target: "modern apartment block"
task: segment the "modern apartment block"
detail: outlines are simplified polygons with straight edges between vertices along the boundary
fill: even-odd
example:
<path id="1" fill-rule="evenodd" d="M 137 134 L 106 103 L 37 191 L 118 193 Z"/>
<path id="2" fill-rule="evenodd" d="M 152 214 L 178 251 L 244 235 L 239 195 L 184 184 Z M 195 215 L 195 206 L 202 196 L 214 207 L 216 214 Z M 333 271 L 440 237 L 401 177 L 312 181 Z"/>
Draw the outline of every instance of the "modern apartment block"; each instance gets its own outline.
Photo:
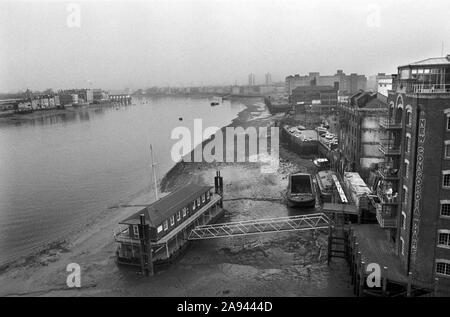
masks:
<path id="1" fill-rule="evenodd" d="M 300 104 L 309 105 L 337 105 L 338 97 L 338 83 L 335 83 L 334 87 L 332 86 L 300 86 L 294 89 L 289 96 L 289 102 L 294 105 Z"/>
<path id="2" fill-rule="evenodd" d="M 380 178 L 377 192 L 381 202 L 377 209 L 377 218 L 380 226 L 388 231 L 389 237 L 394 244 L 405 273 L 411 272 L 415 279 L 427 283 L 434 283 L 437 277 L 441 289 L 450 289 L 450 54 L 445 57 L 432 58 L 398 67 L 398 74 L 394 76 L 393 86 L 388 95 L 388 115 L 380 120 L 380 125 L 386 135 L 380 145 L 380 150 L 384 156 L 384 161 L 378 171 Z"/>
<path id="3" fill-rule="evenodd" d="M 248 86 L 254 86 L 256 85 L 255 76 L 253 73 L 250 73 L 248 76 Z"/>
<path id="4" fill-rule="evenodd" d="M 269 86 L 272 85 L 272 80 L 271 75 L 270 73 L 266 73 L 265 76 L 265 86 Z"/>
<path id="5" fill-rule="evenodd" d="M 347 75 L 341 70 L 337 70 L 336 75 L 322 75 L 318 72 L 311 72 L 307 75 L 301 76 L 297 74 L 293 76 L 291 75 L 286 77 L 285 82 L 286 88 L 286 92 L 289 96 L 296 87 L 312 86 L 330 86 L 334 87 L 336 82 L 338 85 L 340 95 L 350 95 L 355 93 L 361 90 L 365 90 L 367 86 L 367 80 L 366 76 L 354 73 Z"/>

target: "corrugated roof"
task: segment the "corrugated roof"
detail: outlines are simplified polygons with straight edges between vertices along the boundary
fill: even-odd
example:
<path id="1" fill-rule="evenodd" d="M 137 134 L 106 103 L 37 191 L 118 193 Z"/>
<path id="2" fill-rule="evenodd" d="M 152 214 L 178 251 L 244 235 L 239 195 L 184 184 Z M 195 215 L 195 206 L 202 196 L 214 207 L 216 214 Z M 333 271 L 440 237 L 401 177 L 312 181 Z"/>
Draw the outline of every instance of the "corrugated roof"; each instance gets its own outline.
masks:
<path id="1" fill-rule="evenodd" d="M 120 222 L 122 224 L 138 224 L 140 221 L 140 214 L 144 213 L 146 219 L 146 223 L 149 222 L 151 226 L 155 227 L 161 224 L 162 222 L 170 217 L 193 201 L 212 188 L 212 186 L 195 184 L 194 182 L 180 187 L 166 196 L 153 203 L 147 207 L 139 211 L 131 216 Z"/>
<path id="2" fill-rule="evenodd" d="M 450 57 L 448 56 L 446 57 L 440 57 L 430 58 L 416 62 L 401 66 L 399 67 L 416 66 L 420 66 L 439 65 L 450 65 Z"/>

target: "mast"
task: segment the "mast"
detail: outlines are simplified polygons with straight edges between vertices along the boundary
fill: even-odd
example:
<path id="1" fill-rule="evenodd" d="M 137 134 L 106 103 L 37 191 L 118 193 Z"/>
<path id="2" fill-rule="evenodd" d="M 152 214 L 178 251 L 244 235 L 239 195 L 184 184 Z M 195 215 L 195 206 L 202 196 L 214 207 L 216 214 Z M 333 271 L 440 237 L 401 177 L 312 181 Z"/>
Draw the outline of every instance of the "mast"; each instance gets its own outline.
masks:
<path id="1" fill-rule="evenodd" d="M 158 186 L 156 172 L 156 164 L 154 161 L 153 151 L 152 144 L 150 144 L 151 156 L 151 160 L 152 172 L 154 180 L 154 183 L 155 197 L 157 201 L 159 199 L 158 194 Z"/>

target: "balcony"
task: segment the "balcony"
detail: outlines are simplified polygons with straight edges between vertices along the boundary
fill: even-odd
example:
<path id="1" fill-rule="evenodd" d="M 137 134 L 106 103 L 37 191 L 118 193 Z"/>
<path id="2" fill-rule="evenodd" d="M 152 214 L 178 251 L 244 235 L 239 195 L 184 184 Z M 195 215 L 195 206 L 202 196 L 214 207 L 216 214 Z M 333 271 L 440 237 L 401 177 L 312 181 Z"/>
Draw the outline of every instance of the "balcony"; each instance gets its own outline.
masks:
<path id="1" fill-rule="evenodd" d="M 116 242 L 130 244 L 140 245 L 140 240 L 132 237 L 130 235 L 128 226 L 124 225 L 120 225 L 118 228 L 113 231 L 113 235 Z"/>
<path id="2" fill-rule="evenodd" d="M 399 169 L 397 168 L 393 168 L 386 164 L 382 163 L 379 164 L 378 174 L 385 180 L 399 180 Z"/>
<path id="3" fill-rule="evenodd" d="M 392 118 L 381 118 L 379 123 L 381 127 L 387 130 L 397 130 L 402 129 L 402 125 L 401 122 L 394 122 L 396 121 Z"/>
<path id="4" fill-rule="evenodd" d="M 382 206 L 378 204 L 376 208 L 376 217 L 379 224 L 381 228 L 396 228 L 397 226 L 397 221 L 395 216 L 390 210 L 388 211 L 384 210 Z"/>
<path id="5" fill-rule="evenodd" d="M 377 192 L 377 196 L 378 196 L 381 202 L 381 205 L 398 205 L 400 201 L 398 194 L 399 193 L 389 193 L 389 191 L 378 188 Z"/>
<path id="6" fill-rule="evenodd" d="M 397 144 L 391 141 L 389 141 L 380 144 L 379 149 L 382 154 L 386 156 L 400 156 L 401 152 L 400 144 Z"/>
<path id="7" fill-rule="evenodd" d="M 429 94 L 441 94 L 450 93 L 450 84 L 412 84 L 412 89 L 414 93 Z"/>

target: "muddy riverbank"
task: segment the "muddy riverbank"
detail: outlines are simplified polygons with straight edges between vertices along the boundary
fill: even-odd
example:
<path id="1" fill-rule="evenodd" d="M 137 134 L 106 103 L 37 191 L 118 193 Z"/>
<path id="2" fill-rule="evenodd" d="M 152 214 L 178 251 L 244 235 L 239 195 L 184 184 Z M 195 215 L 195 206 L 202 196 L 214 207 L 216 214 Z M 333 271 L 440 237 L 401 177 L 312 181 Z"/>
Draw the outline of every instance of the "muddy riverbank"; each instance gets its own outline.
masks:
<path id="1" fill-rule="evenodd" d="M 188 249 L 172 265 L 157 269 L 155 277 L 144 278 L 133 269 L 116 266 L 114 260 L 115 246 L 111 233 L 120 220 L 136 211 L 140 208 L 113 208 L 105 211 L 100 218 L 70 240 L 62 242 L 38 254 L 13 264 L 0 273 L 0 296 L 11 296 L 352 296 L 352 290 L 349 283 L 348 268 L 344 262 L 337 262 L 328 267 L 326 261 L 326 234 L 311 232 L 294 232 L 245 237 L 199 241 L 191 243 Z M 314 172 L 314 166 L 310 160 L 301 159 L 281 146 L 278 173 L 268 174 L 261 173 L 260 163 L 179 163 L 161 180 L 162 191 L 169 191 L 183 183 L 195 181 L 211 184 L 216 170 L 220 168 L 224 181 L 224 206 L 226 213 L 223 222 L 283 216 L 315 211 L 315 209 L 300 211 L 286 207 L 284 200 L 287 176 L 291 172 L 300 170 Z M 268 126 L 278 119 L 267 112 L 262 100 L 246 100 L 247 108 L 231 123 L 235 126 Z M 70 263 L 78 263 L 81 268 L 82 287 L 76 290 L 67 288 L 66 283 L 67 274 L 66 267 Z M 144 191 L 129 204 L 148 204 L 154 200 L 152 192 Z"/>

